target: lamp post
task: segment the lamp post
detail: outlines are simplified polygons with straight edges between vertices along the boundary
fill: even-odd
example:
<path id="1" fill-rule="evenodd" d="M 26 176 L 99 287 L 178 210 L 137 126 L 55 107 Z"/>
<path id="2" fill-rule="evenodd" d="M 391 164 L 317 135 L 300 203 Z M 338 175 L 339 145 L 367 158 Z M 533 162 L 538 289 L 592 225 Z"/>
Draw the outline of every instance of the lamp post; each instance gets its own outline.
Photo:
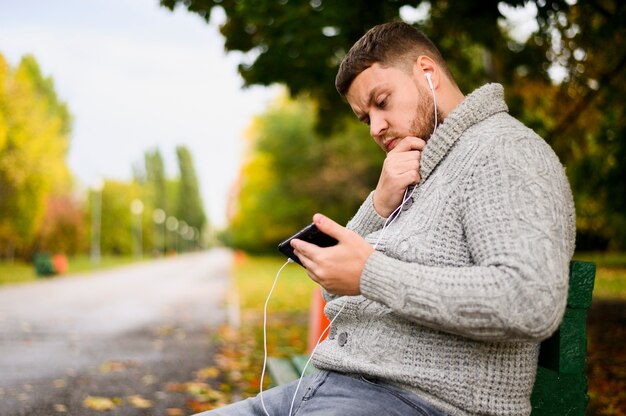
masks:
<path id="1" fill-rule="evenodd" d="M 196 237 L 196 232 L 195 227 L 189 227 L 189 230 L 187 230 L 187 247 L 189 247 L 189 251 L 195 251 L 196 249 L 194 242 L 194 241 Z"/>
<path id="2" fill-rule="evenodd" d="M 92 233 L 91 244 L 90 259 L 93 267 L 95 268 L 99 267 L 101 258 L 101 227 L 102 205 L 102 194 L 104 187 L 104 181 L 100 178 L 99 178 L 93 182 L 91 186 L 92 196 Z"/>
<path id="3" fill-rule="evenodd" d="M 192 237 L 193 241 L 194 252 L 195 250 L 196 252 L 199 248 L 199 236 L 200 234 L 197 227 L 194 226 L 192 229 L 193 233 Z"/>
<path id="4" fill-rule="evenodd" d="M 166 214 L 163 209 L 158 208 L 153 211 L 153 220 L 155 224 L 155 228 L 154 249 L 156 253 L 157 249 L 160 254 L 165 254 L 166 248 L 166 241 L 165 226 Z M 160 244 L 157 243 L 156 235 L 160 232 Z"/>
<path id="5" fill-rule="evenodd" d="M 186 245 L 185 242 L 185 237 L 189 227 L 185 221 L 181 220 L 179 223 L 178 232 L 180 234 L 179 243 L 182 243 L 182 248 L 179 247 L 180 251 L 184 252 L 187 251 Z"/>
<path id="6" fill-rule="evenodd" d="M 136 259 L 141 259 L 143 254 L 143 247 L 142 224 L 142 216 L 144 205 L 140 199 L 134 199 L 131 203 L 130 208 L 133 215 L 134 226 L 133 229 L 133 254 Z"/>
<path id="7" fill-rule="evenodd" d="M 178 221 L 175 217 L 171 216 L 170 216 L 166 219 L 166 223 L 165 223 L 167 230 L 171 232 L 174 236 L 174 249 L 177 250 L 178 239 L 176 230 L 178 229 Z"/>

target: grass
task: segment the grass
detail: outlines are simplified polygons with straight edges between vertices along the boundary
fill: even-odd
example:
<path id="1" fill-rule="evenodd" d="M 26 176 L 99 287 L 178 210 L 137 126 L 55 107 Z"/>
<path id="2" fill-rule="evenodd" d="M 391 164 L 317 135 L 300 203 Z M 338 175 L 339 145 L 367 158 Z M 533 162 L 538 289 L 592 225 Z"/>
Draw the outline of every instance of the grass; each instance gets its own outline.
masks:
<path id="1" fill-rule="evenodd" d="M 626 300 L 626 253 L 576 253 L 573 259 L 594 262 L 596 265 L 596 275 L 593 296 L 594 299 L 603 300 Z"/>
<path id="2" fill-rule="evenodd" d="M 0 263 L 0 285 L 26 282 L 31 281 L 36 279 L 34 267 L 25 263 L 15 261 L 17 262 L 4 262 Z"/>
<path id="3" fill-rule="evenodd" d="M 238 254 L 236 256 L 235 266 L 233 270 L 233 277 L 239 289 L 240 303 L 242 310 L 252 312 L 262 312 L 265 301 L 278 271 L 285 262 L 285 258 L 272 256 L 262 257 L 256 257 Z M 289 264 L 281 272 L 269 304 L 269 308 L 280 313 L 308 313 L 312 291 L 316 286 L 310 279 L 303 268 L 296 264 Z"/>
<path id="4" fill-rule="evenodd" d="M 88 255 L 80 255 L 68 259 L 69 265 L 67 275 L 73 275 L 86 272 L 114 267 L 132 263 L 137 261 L 130 256 L 102 256 L 99 268 L 94 268 Z M 21 261 L 13 262 L 0 262 L 0 286 L 8 284 L 23 283 L 37 280 L 38 278 L 35 273 L 34 267 L 32 264 Z"/>

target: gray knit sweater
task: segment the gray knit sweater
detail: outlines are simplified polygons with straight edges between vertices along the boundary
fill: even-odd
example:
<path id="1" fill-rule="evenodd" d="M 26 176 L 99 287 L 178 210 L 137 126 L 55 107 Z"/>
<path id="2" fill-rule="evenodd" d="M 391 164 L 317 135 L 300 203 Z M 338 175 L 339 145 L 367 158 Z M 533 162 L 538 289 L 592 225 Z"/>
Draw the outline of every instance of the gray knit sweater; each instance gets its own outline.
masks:
<path id="1" fill-rule="evenodd" d="M 562 165 L 545 141 L 509 115 L 500 84 L 487 84 L 469 95 L 449 115 L 428 142 L 422 154 L 420 171 L 422 179 L 412 197 L 413 202 L 383 233 L 376 250 L 368 259 L 361 277 L 361 297 L 327 297 L 326 315 L 332 320 L 345 302 L 345 308 L 334 322 L 327 340 L 320 344 L 313 360 L 316 367 L 352 374 L 361 374 L 376 377 L 416 393 L 449 414 L 526 415 L 530 413 L 530 396 L 535 377 L 539 342 L 557 330 L 566 304 L 569 262 L 573 254 L 575 238 L 575 217 L 572 196 Z M 373 244 L 378 240 L 385 220 L 375 212 L 371 194 L 347 226 Z"/>

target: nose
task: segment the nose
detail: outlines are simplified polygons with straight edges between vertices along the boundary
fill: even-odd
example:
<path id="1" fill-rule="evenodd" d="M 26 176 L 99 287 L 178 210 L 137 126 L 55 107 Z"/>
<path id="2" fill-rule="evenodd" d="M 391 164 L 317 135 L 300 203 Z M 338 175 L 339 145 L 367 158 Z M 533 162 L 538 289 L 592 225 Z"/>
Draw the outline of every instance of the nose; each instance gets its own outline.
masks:
<path id="1" fill-rule="evenodd" d="M 380 136 L 386 132 L 388 125 L 384 117 L 376 112 L 372 112 L 370 115 L 370 135 L 375 138 Z"/>

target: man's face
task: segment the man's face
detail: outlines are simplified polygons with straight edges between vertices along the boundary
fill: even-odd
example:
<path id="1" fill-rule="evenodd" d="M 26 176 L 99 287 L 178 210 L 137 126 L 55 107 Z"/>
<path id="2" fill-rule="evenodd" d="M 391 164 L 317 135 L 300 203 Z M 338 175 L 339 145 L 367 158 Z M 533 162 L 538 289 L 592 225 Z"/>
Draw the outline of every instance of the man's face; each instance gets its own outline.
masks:
<path id="1" fill-rule="evenodd" d="M 413 72 L 409 72 L 395 67 L 383 67 L 376 63 L 359 74 L 352 83 L 346 95 L 348 101 L 352 109 L 359 119 L 370 126 L 370 133 L 378 145 L 386 152 L 390 151 L 403 139 L 408 136 L 414 136 L 427 141 L 434 129 L 434 106 L 431 93 L 416 80 Z"/>

